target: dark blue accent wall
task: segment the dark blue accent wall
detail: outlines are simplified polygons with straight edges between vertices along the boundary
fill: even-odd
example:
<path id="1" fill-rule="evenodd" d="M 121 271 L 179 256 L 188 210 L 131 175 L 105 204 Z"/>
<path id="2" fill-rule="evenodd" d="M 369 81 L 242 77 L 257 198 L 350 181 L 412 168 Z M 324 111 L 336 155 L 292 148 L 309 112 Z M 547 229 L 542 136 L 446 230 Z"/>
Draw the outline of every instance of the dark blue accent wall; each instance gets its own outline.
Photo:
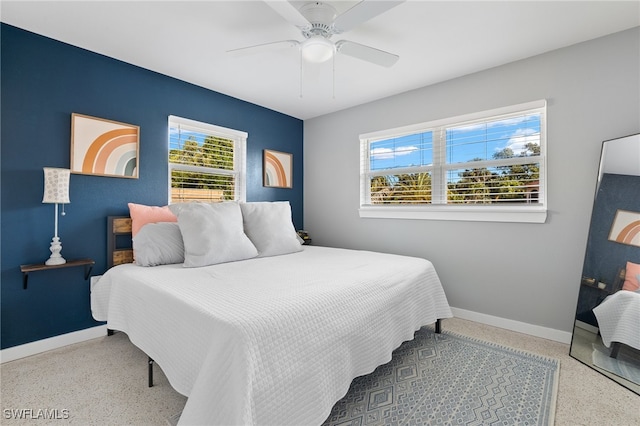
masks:
<path id="1" fill-rule="evenodd" d="M 140 126 L 139 179 L 130 179 L 71 174 L 70 204 L 65 207 L 67 215 L 59 220 L 59 232 L 63 246 L 62 254 L 67 259 L 90 257 L 96 261 L 94 276 L 106 270 L 106 216 L 128 214 L 127 202 L 154 205 L 167 205 L 167 123 L 169 114 L 247 132 L 247 201 L 290 200 L 296 228 L 303 228 L 302 156 L 303 122 L 298 119 L 160 74 L 19 29 L 2 23 L 1 28 L 1 288 L 1 347 L 6 348 L 98 325 L 90 315 L 89 282 L 84 280 L 82 268 L 68 268 L 31 273 L 29 279 L 29 289 L 23 291 L 20 264 L 43 263 L 50 254 L 48 249 L 54 226 L 54 205 L 42 204 L 43 166 L 70 168 L 71 116 L 74 112 Z M 292 153 L 294 161 L 293 189 L 266 188 L 262 186 L 262 149 L 271 149 Z M 167 52 L 167 60 L 176 60 Z"/>

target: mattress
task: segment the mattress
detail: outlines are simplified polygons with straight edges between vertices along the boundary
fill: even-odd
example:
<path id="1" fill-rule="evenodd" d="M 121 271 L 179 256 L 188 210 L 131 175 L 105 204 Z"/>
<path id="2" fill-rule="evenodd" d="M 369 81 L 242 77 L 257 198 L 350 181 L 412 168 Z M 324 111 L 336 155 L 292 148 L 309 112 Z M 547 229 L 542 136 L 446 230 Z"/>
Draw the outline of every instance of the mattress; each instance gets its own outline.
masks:
<path id="1" fill-rule="evenodd" d="M 173 387 L 188 398 L 179 424 L 305 425 L 322 423 L 328 416 L 333 405 L 346 393 L 353 378 L 369 373 L 391 359 L 392 351 L 422 326 L 453 316 L 434 266 L 425 259 L 373 252 L 305 246 L 303 251 L 286 255 L 252 259 L 198 268 L 184 268 L 182 264 L 148 267 L 126 264 L 109 269 L 92 288 L 91 303 L 94 319 L 107 322 L 109 328 L 126 332 L 131 341 L 159 364 Z"/>
<path id="2" fill-rule="evenodd" d="M 612 342 L 617 342 L 622 343 L 640 350 L 640 293 L 624 290 L 620 290 L 607 298 L 593 310 L 598 322 L 599 329 L 603 342 L 609 348 Z"/>

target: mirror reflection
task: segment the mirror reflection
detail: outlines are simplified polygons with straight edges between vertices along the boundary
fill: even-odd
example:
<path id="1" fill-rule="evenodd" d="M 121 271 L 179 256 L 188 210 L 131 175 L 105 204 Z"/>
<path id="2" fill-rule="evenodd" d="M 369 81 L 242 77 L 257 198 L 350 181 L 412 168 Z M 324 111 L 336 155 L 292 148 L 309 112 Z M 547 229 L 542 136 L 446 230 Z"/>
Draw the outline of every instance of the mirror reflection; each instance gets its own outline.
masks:
<path id="1" fill-rule="evenodd" d="M 603 142 L 598 179 L 582 274 L 570 355 L 640 395 L 640 161 L 640 134 Z"/>

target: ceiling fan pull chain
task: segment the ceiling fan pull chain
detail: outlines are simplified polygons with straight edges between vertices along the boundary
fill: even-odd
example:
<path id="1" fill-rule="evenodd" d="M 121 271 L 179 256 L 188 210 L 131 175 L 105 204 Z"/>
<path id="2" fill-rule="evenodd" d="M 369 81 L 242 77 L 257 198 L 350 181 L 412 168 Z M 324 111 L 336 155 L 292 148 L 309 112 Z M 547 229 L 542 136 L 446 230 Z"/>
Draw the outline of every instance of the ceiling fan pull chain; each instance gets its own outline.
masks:
<path id="1" fill-rule="evenodd" d="M 299 48 L 299 56 L 300 70 L 299 75 L 300 73 L 299 80 L 299 97 L 303 99 L 303 65 L 302 50 L 303 49 Z"/>
<path id="2" fill-rule="evenodd" d="M 335 68 L 336 54 L 335 49 L 334 47 L 334 52 L 332 56 L 332 99 L 335 99 Z"/>

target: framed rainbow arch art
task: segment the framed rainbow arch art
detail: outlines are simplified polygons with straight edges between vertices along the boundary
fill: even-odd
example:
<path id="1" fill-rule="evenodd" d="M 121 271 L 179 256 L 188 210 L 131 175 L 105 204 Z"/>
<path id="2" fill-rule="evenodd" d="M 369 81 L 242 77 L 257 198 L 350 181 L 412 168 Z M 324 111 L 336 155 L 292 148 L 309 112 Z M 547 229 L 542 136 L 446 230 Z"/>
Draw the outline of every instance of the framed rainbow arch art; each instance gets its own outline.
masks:
<path id="1" fill-rule="evenodd" d="M 139 126 L 73 113 L 72 118 L 71 147 L 71 173 L 129 178 L 138 178 L 139 137 L 140 133 Z"/>
<path id="2" fill-rule="evenodd" d="M 292 155 L 293 154 L 264 149 L 264 161 L 263 170 L 264 174 L 263 179 L 263 185 L 266 187 L 292 188 Z"/>
<path id="3" fill-rule="evenodd" d="M 608 239 L 619 243 L 640 247 L 640 212 L 636 212 L 623 210 L 617 210 L 610 232 Z"/>

